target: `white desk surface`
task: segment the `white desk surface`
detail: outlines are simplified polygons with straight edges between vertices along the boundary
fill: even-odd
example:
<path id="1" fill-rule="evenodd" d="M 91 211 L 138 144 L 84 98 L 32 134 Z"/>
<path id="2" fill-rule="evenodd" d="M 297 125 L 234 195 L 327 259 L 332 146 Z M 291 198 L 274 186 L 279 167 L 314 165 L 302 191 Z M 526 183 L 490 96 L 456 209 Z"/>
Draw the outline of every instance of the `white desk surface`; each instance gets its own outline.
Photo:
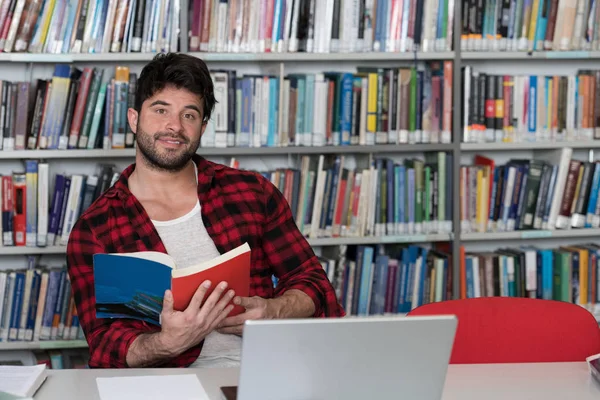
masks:
<path id="1" fill-rule="evenodd" d="M 600 385 L 590 376 L 586 362 L 576 363 L 513 364 L 477 365 L 450 365 L 448 371 L 442 400 L 455 400 L 537 399 L 551 400 L 557 399 L 600 400 Z M 74 399 L 99 400 L 95 377 L 143 375 L 182 374 L 196 373 L 211 400 L 221 398 L 220 387 L 237 385 L 239 369 L 127 369 L 119 370 L 49 370 L 49 376 L 34 397 L 35 400 L 69 400 Z M 424 376 L 424 385 L 428 379 Z"/>

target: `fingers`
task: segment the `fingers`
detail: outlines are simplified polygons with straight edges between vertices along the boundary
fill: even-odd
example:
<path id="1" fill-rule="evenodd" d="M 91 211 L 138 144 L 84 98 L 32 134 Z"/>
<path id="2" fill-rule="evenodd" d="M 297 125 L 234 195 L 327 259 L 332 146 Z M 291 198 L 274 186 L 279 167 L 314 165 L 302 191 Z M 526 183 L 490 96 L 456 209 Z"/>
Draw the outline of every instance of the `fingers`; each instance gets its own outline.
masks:
<path id="1" fill-rule="evenodd" d="M 220 326 L 225 327 L 230 327 L 240 325 L 242 325 L 248 317 L 247 313 L 242 313 L 235 316 L 226 318 L 223 321 Z"/>
<path id="2" fill-rule="evenodd" d="M 205 281 L 198 287 L 186 311 L 189 310 L 192 312 L 196 313 L 198 309 L 202 306 L 202 303 L 207 292 L 211 285 L 211 281 Z"/>
<path id="3" fill-rule="evenodd" d="M 210 312 L 208 316 L 209 320 L 215 320 L 224 309 L 226 308 L 233 298 L 235 294 L 234 290 L 228 290 L 220 299 Z M 233 309 L 233 304 L 232 307 Z"/>
<path id="4" fill-rule="evenodd" d="M 217 285 L 213 291 L 208 297 L 202 306 L 199 315 L 202 319 L 208 317 L 219 300 L 222 296 L 228 285 L 227 282 L 222 282 Z"/>
<path id="5" fill-rule="evenodd" d="M 170 313 L 173 312 L 173 300 L 172 293 L 170 290 L 166 290 L 164 295 L 162 308 L 162 312 L 166 313 Z"/>
<path id="6" fill-rule="evenodd" d="M 243 332 L 243 325 L 235 325 L 237 326 L 233 326 L 221 328 L 217 330 L 219 333 L 224 334 L 232 334 L 236 335 L 241 336 Z"/>
<path id="7" fill-rule="evenodd" d="M 245 308 L 254 308 L 258 306 L 258 299 L 247 297 L 239 297 L 239 296 L 234 299 L 234 304 L 241 306 Z"/>
<path id="8" fill-rule="evenodd" d="M 225 307 L 225 308 L 222 312 L 218 314 L 216 318 L 213 322 L 212 325 L 214 330 L 214 327 L 219 327 L 222 322 L 229 314 L 233 309 L 234 307 L 233 305 L 229 305 Z"/>

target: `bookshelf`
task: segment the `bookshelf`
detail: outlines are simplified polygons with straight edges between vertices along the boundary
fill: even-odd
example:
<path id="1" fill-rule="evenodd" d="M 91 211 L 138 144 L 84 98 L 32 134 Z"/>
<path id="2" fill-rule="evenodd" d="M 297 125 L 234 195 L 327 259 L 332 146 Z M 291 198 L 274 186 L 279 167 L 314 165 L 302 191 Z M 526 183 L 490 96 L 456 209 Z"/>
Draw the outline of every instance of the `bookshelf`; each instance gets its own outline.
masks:
<path id="1" fill-rule="evenodd" d="M 453 158 L 446 173 L 451 175 L 453 186 L 452 195 L 446 199 L 451 204 L 447 222 L 451 222 L 451 229 L 446 232 L 415 232 L 404 234 L 334 237 L 309 237 L 308 241 L 315 249 L 328 253 L 333 248 L 343 248 L 350 245 L 405 244 L 431 245 L 449 243 L 448 252 L 453 266 L 460 266 L 462 250 L 479 249 L 494 250 L 505 245 L 535 243 L 558 247 L 566 241 L 593 240 L 600 234 L 600 228 L 518 230 L 506 232 L 465 230 L 461 218 L 461 167 L 472 164 L 474 155 L 483 154 L 498 160 L 497 165 L 503 164 L 513 156 L 534 159 L 543 151 L 556 151 L 568 147 L 573 149 L 573 159 L 592 161 L 595 149 L 600 149 L 600 137 L 571 140 L 559 139 L 500 141 L 463 142 L 465 108 L 463 68 L 468 66 L 476 70 L 481 66 L 485 73 L 518 75 L 521 67 L 535 64 L 534 69 L 546 68 L 550 71 L 557 65 L 562 75 L 564 70 L 575 70 L 580 61 L 590 68 L 600 59 L 600 48 L 587 48 L 583 46 L 565 50 L 543 49 L 517 51 L 495 49 L 496 43 L 491 41 L 485 46 L 465 44 L 462 15 L 464 1 L 455 0 L 451 22 L 452 44 L 442 51 L 419 49 L 414 51 L 276 52 L 243 51 L 237 52 L 193 51 L 187 32 L 193 30 L 186 18 L 180 18 L 179 50 L 203 59 L 211 69 L 227 69 L 240 70 L 239 74 L 254 73 L 275 76 L 281 83 L 290 74 L 336 71 L 355 72 L 358 67 L 404 68 L 434 62 L 452 62 L 451 119 L 451 140 L 444 143 L 408 143 L 361 145 L 226 147 L 201 147 L 197 153 L 226 164 L 230 158 L 254 161 L 269 168 L 299 166 L 302 156 L 311 156 L 314 163 L 320 155 L 352 157 L 370 162 L 378 157 L 420 157 L 428 153 L 444 152 Z M 71 64 L 78 67 L 95 66 L 108 71 L 116 65 L 129 65 L 137 71 L 154 56 L 153 52 L 38 53 L 0 52 L 0 64 L 9 71 L 9 78 L 33 80 L 37 78 L 49 79 L 54 64 Z M 120 169 L 134 160 L 135 149 L 95 149 L 48 150 L 24 150 L 0 151 L 0 165 L 5 164 L 14 171 L 22 160 L 41 159 L 52 165 L 57 164 L 66 171 L 74 171 L 90 162 L 115 162 Z M 6 247 L 0 247 L 0 272 L 2 259 L 28 255 L 41 255 L 57 260 L 63 259 L 65 246 L 31 247 Z M 461 296 L 461 277 L 459 268 L 453 267 L 451 297 Z M 483 24 L 472 26 L 467 22 L 469 35 L 484 36 Z M 181 0 L 181 10 L 189 10 L 191 0 Z M 58 346 L 69 346 L 71 341 L 53 341 Z M 10 347 L 11 343 L 0 343 L 0 350 Z M 283 125 L 280 117 L 278 129 Z"/>

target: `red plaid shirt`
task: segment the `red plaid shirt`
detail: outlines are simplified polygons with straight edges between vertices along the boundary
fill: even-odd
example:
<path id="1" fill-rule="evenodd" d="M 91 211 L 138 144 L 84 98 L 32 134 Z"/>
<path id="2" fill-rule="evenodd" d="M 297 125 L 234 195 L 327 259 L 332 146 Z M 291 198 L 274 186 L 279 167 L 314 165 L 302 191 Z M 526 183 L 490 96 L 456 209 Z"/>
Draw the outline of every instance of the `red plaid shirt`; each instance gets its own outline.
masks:
<path id="1" fill-rule="evenodd" d="M 316 306 L 315 317 L 337 317 L 346 315 L 338 303 L 333 289 L 310 246 L 295 225 L 289 206 L 280 191 L 261 175 L 253 172 L 232 169 L 195 156 L 194 160 L 198 167 L 198 193 L 204 225 L 220 253 L 224 253 L 246 242 L 250 245 L 252 262 L 250 296 L 269 298 L 277 297 L 290 289 L 299 289 L 310 296 Z M 123 253 L 152 250 L 166 253 L 166 249 L 145 210 L 128 189 L 128 179 L 135 167 L 135 163 L 126 169 L 114 186 L 107 190 L 78 220 L 71 232 L 67 249 L 67 264 L 79 319 L 89 345 L 90 358 L 89 366 L 93 368 L 127 368 L 126 357 L 129 346 L 139 334 L 159 331 L 159 327 L 141 321 L 129 319 L 96 319 L 93 271 L 93 254 L 98 253 Z M 192 364 L 201 352 L 202 342 L 177 357 L 161 365 L 163 367 L 183 367 Z M 273 287 L 271 275 L 279 279 L 277 287 Z"/>

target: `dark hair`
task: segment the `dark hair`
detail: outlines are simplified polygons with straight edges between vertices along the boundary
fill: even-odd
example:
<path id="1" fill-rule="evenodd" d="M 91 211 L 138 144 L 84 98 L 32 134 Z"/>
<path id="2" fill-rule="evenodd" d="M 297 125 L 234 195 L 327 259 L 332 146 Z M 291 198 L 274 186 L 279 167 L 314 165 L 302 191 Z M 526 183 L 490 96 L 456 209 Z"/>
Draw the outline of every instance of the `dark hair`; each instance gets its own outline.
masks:
<path id="1" fill-rule="evenodd" d="M 180 53 L 159 53 L 142 70 L 138 79 L 134 107 L 139 112 L 144 101 L 169 85 L 173 85 L 177 88 L 184 88 L 195 94 L 199 95 L 203 99 L 204 113 L 203 117 L 204 121 L 208 121 L 214 108 L 216 101 L 214 94 L 214 88 L 212 79 L 208 68 L 204 61 L 196 57 Z"/>

